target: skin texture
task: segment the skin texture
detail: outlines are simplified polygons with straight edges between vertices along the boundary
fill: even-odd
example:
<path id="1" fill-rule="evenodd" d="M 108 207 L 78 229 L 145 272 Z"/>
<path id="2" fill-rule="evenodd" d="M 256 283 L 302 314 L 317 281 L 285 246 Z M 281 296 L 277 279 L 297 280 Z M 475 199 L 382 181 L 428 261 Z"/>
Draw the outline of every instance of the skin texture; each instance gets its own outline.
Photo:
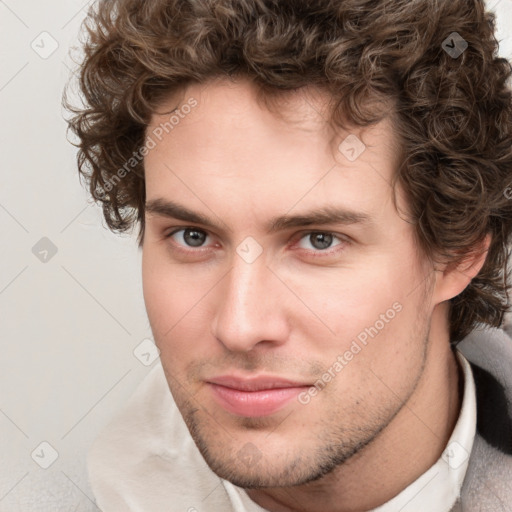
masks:
<path id="1" fill-rule="evenodd" d="M 281 107 L 285 116 L 276 116 L 257 100 L 255 88 L 248 81 L 223 79 L 189 86 L 181 99 L 170 98 L 162 110 L 170 110 L 193 96 L 198 103 L 145 157 L 146 201 L 171 201 L 211 219 L 214 227 L 147 211 L 143 255 L 144 298 L 169 387 L 193 437 L 208 465 L 220 476 L 248 490 L 251 499 L 271 511 L 345 512 L 369 510 L 389 500 L 428 469 L 441 455 L 460 412 L 459 369 L 448 342 L 447 300 L 461 292 L 483 264 L 484 256 L 468 257 L 460 267 L 435 266 L 421 255 L 400 189 L 397 195 L 398 212 L 393 202 L 390 182 L 397 164 L 392 125 L 387 119 L 363 131 L 332 131 L 321 114 L 326 100 L 319 91 L 303 90 L 291 93 Z M 312 386 L 349 349 L 356 338 L 394 306 L 401 310 L 388 320 L 306 405 L 295 399 L 271 416 L 251 418 L 231 414 L 216 404 L 206 380 L 225 374 L 278 376 Z M 301 214 L 329 206 L 341 208 L 369 216 L 366 222 L 301 225 L 270 232 L 267 224 L 276 216 Z M 351 133 L 366 143 L 366 150 L 352 163 L 336 147 Z M 238 246 L 255 250 L 245 239 L 252 236 L 263 252 L 250 264 L 236 252 Z M 311 240 L 311 232 L 324 233 L 333 244 L 323 250 Z M 154 115 L 147 134 L 170 115 Z M 190 246 L 190 227 L 200 245 Z"/>

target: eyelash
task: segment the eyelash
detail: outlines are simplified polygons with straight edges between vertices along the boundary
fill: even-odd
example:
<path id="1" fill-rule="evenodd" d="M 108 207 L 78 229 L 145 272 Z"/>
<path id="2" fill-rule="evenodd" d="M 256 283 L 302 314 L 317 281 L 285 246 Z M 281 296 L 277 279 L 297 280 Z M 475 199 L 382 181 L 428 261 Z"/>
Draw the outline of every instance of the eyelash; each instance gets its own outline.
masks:
<path id="1" fill-rule="evenodd" d="M 299 242 L 304 238 L 313 234 L 323 234 L 332 235 L 333 239 L 337 239 L 340 243 L 336 245 L 332 248 L 328 248 L 324 250 L 318 250 L 298 249 L 298 250 L 307 252 L 312 258 L 332 256 L 344 250 L 345 245 L 349 243 L 348 237 L 336 234 L 335 232 L 316 230 L 310 230 L 312 231 L 301 232 L 294 243 Z M 204 247 L 199 247 L 195 249 L 187 249 L 180 245 L 174 242 L 173 245 L 173 250 L 176 250 L 184 254 L 195 255 L 202 253 L 208 248 Z M 181 231 L 194 230 L 206 234 L 206 236 L 210 236 L 206 230 L 190 226 L 185 226 L 176 229 L 165 235 L 164 239 L 170 239 L 172 236 Z"/>

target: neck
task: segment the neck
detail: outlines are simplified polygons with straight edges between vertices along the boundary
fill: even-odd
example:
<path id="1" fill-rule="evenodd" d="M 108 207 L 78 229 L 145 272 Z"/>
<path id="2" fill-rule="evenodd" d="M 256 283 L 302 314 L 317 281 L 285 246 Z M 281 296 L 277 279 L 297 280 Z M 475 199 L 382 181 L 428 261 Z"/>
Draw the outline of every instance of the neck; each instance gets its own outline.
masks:
<path id="1" fill-rule="evenodd" d="M 252 489 L 246 491 L 252 500 L 272 512 L 358 512 L 375 508 L 390 500 L 418 478 L 439 459 L 448 442 L 459 416 L 462 397 L 459 388 L 462 376 L 456 357 L 448 341 L 447 305 L 441 304 L 433 311 L 428 351 L 424 371 L 415 391 L 386 429 L 371 443 L 345 463 L 318 481 L 298 487 L 274 489 Z"/>

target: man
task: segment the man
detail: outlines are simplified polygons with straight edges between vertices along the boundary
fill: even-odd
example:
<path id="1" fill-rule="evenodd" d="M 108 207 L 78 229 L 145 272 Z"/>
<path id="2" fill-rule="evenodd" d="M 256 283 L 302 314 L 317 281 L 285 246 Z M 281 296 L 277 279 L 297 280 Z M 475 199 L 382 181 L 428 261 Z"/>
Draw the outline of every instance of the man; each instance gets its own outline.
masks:
<path id="1" fill-rule="evenodd" d="M 125 230 L 139 222 L 145 304 L 161 361 L 94 445 L 89 462 L 91 482 L 99 507 L 106 511 L 263 511 L 280 512 L 503 511 L 512 510 L 512 341 L 500 328 L 508 300 L 507 260 L 512 221 L 509 187 L 512 176 L 512 101 L 506 81 L 511 75 L 510 63 L 497 57 L 493 18 L 479 0 L 432 1 L 360 0 L 278 2 L 274 0 L 102 1 L 90 12 L 80 84 L 85 104 L 69 122 L 79 141 L 79 165 L 112 230 Z"/>

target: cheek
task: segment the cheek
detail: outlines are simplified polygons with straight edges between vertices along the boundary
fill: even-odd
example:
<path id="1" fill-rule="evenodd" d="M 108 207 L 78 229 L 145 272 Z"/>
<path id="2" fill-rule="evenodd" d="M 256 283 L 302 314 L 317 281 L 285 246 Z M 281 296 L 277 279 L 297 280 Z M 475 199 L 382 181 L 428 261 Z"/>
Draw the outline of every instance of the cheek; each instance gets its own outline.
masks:
<path id="1" fill-rule="evenodd" d="M 288 277 L 290 287 L 307 307 L 297 303 L 294 324 L 300 332 L 299 336 L 307 346 L 305 350 L 313 359 L 321 361 L 329 368 L 337 359 L 338 355 L 345 355 L 355 373 L 351 376 L 357 380 L 359 373 L 371 368 L 382 370 L 394 368 L 399 361 L 409 358 L 415 360 L 417 350 L 421 350 L 421 343 L 411 343 L 418 326 L 417 309 L 422 307 L 419 284 L 420 278 L 412 259 L 406 264 L 396 258 L 374 259 L 372 264 L 312 272 Z"/>
<path id="2" fill-rule="evenodd" d="M 154 255 L 150 248 L 149 250 L 146 243 L 143 249 L 142 266 L 142 280 L 144 301 L 149 320 L 152 328 L 155 335 L 162 330 L 163 312 L 166 310 L 172 311 L 172 295 L 167 293 L 169 289 L 166 282 L 167 276 L 160 271 L 158 259 Z"/>
<path id="3" fill-rule="evenodd" d="M 180 270 L 178 265 L 169 265 L 157 251 L 150 248 L 144 248 L 142 263 L 142 279 L 144 300 L 148 316 L 153 332 L 158 340 L 170 330 L 178 321 L 183 312 L 183 305 L 189 302 L 187 295 L 191 290 L 177 282 Z"/>
<path id="4" fill-rule="evenodd" d="M 204 336 L 204 329 L 208 290 L 211 288 L 210 280 L 196 272 L 190 272 L 190 268 L 185 265 L 171 264 L 164 254 L 148 249 L 143 252 L 142 269 L 143 294 L 147 313 L 155 341 L 161 352 L 172 351 L 176 354 L 189 347 L 192 339 L 196 345 Z"/>
<path id="5" fill-rule="evenodd" d="M 406 268 L 399 268 L 393 264 L 380 265 L 374 264 L 362 269 L 355 266 L 344 268 L 323 269 L 313 272 L 288 275 L 286 281 L 297 296 L 305 306 L 301 311 L 307 313 L 307 309 L 338 335 L 353 336 L 359 331 L 379 320 L 380 315 L 386 313 L 396 302 L 403 303 L 405 297 L 404 292 L 409 290 L 409 284 L 413 274 Z"/>

